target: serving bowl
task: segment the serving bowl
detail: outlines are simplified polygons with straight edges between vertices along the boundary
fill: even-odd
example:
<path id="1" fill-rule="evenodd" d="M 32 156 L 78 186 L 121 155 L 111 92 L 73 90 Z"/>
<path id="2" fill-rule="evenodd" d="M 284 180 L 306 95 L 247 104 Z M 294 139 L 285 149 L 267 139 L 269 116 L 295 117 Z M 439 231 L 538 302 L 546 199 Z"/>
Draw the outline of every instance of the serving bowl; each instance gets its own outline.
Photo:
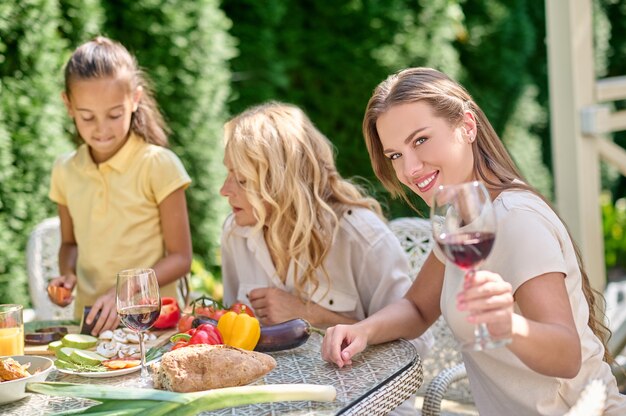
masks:
<path id="1" fill-rule="evenodd" d="M 48 358 L 40 356 L 33 356 L 20 355 L 16 356 L 6 356 L 0 357 L 0 359 L 11 358 L 23 365 L 24 364 L 30 363 L 30 367 L 26 370 L 32 375 L 23 378 L 10 381 L 0 382 L 0 404 L 8 403 L 22 399 L 26 396 L 25 387 L 27 382 L 40 382 L 45 381 L 50 371 L 54 368 L 53 361 Z"/>

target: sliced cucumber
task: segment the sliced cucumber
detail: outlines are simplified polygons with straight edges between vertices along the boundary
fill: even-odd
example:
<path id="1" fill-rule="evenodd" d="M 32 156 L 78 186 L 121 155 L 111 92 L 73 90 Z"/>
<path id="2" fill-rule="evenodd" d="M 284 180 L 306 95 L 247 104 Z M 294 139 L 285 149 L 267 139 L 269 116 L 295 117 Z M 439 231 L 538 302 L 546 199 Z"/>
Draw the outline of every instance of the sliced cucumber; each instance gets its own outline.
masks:
<path id="1" fill-rule="evenodd" d="M 65 347 L 75 348 L 82 349 L 86 349 L 94 347 L 97 343 L 98 339 L 94 337 L 89 335 L 79 334 L 68 334 L 63 337 L 62 342 Z"/>
<path id="2" fill-rule="evenodd" d="M 59 349 L 63 347 L 62 341 L 61 340 L 57 340 L 57 341 L 50 342 L 48 345 L 48 350 L 53 351 L 56 353 Z"/>
<path id="3" fill-rule="evenodd" d="M 81 350 L 76 348 L 71 355 L 71 360 L 72 362 L 84 365 L 96 365 L 101 364 L 101 362 L 108 359 L 92 351 Z"/>
<path id="4" fill-rule="evenodd" d="M 54 363 L 57 368 L 70 370 L 74 370 L 77 368 L 76 364 L 64 360 L 59 358 Z"/>
<path id="5" fill-rule="evenodd" d="M 66 362 L 72 362 L 71 356 L 72 354 L 75 350 L 75 348 L 66 347 L 62 347 L 58 349 L 57 349 L 55 353 L 58 359 L 62 360 Z"/>

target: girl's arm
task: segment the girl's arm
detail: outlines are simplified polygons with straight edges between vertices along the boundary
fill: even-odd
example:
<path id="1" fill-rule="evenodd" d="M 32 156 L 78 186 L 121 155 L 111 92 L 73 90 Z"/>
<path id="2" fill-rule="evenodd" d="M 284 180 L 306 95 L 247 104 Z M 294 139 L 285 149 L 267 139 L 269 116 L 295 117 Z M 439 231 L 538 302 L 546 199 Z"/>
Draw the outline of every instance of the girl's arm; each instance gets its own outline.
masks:
<path id="1" fill-rule="evenodd" d="M 73 228 L 73 222 L 67 207 L 63 205 L 58 205 L 58 213 L 60 220 L 61 242 L 59 253 L 59 271 L 62 276 L 72 276 L 76 277 L 76 266 L 78 250 Z"/>
<path id="2" fill-rule="evenodd" d="M 531 279 L 522 284 L 513 295 L 520 309 L 520 314 L 514 313 L 510 293 L 510 285 L 502 280 L 499 275 L 487 272 L 479 272 L 473 279 L 475 285 L 473 289 L 468 289 L 464 295 L 468 300 L 467 309 L 483 309 L 482 314 L 474 316 L 476 321 L 488 322 L 490 333 L 497 335 L 511 335 L 513 342 L 507 347 L 530 368 L 543 375 L 564 378 L 571 378 L 577 375 L 581 365 L 581 346 L 571 308 L 563 274 L 558 272 L 544 274 Z M 509 290 L 497 291 L 500 286 L 508 286 Z M 469 302 L 474 296 L 478 301 Z"/>
<path id="3" fill-rule="evenodd" d="M 192 248 L 185 192 L 183 188 L 179 188 L 166 197 L 159 205 L 159 210 L 166 252 L 165 256 L 158 261 L 153 267 L 160 285 L 162 286 L 173 282 L 185 275 L 190 271 L 192 259 Z"/>
<path id="4" fill-rule="evenodd" d="M 73 223 L 67 207 L 63 205 L 58 205 L 58 213 L 60 220 L 61 242 L 58 255 L 59 272 L 60 276 L 53 279 L 49 282 L 49 286 L 62 286 L 72 291 L 77 282 L 76 271 L 76 265 L 78 249 L 73 230 Z M 69 297 L 64 299 L 49 298 L 55 303 L 63 307 L 69 305 L 74 297 Z"/>
<path id="5" fill-rule="evenodd" d="M 324 338 L 322 348 L 322 356 L 326 361 L 333 362 L 342 367 L 351 363 L 351 357 L 360 352 L 369 344 L 377 344 L 401 338 L 410 339 L 416 338 L 426 331 L 441 314 L 439 305 L 443 282 L 444 266 L 431 252 L 405 297 L 391 304 L 365 319 L 353 325 L 338 325 L 328 329 Z"/>

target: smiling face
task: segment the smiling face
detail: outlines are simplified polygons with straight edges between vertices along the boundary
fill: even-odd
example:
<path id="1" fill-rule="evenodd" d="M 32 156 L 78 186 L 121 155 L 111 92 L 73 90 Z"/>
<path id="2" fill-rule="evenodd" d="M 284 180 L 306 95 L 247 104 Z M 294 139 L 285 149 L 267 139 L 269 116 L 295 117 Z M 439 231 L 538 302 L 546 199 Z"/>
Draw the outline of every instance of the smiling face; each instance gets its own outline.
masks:
<path id="1" fill-rule="evenodd" d="M 74 120 L 79 135 L 90 148 L 91 156 L 96 163 L 101 163 L 111 158 L 125 143 L 128 137 L 132 115 L 137 108 L 141 95 L 141 89 L 130 90 L 128 78 L 121 76 L 72 81 L 69 95 L 63 94 L 63 98 L 69 114 Z"/>
<path id="2" fill-rule="evenodd" d="M 471 113 L 464 113 L 462 125 L 456 126 L 450 125 L 446 119 L 434 115 L 431 107 L 422 101 L 396 105 L 381 115 L 376 122 L 376 126 L 385 157 L 390 159 L 398 180 L 416 193 L 430 206 L 435 189 L 439 186 L 467 182 L 474 179 L 473 168 L 474 159 L 471 144 L 476 136 L 476 123 Z"/>
<path id="3" fill-rule="evenodd" d="M 253 206 L 250 204 L 245 187 L 245 181 L 236 173 L 227 159 L 225 159 L 224 164 L 228 170 L 228 174 L 220 190 L 220 194 L 228 199 L 228 202 L 232 209 L 236 224 L 240 226 L 253 226 L 257 224 L 257 220 L 254 215 Z"/>

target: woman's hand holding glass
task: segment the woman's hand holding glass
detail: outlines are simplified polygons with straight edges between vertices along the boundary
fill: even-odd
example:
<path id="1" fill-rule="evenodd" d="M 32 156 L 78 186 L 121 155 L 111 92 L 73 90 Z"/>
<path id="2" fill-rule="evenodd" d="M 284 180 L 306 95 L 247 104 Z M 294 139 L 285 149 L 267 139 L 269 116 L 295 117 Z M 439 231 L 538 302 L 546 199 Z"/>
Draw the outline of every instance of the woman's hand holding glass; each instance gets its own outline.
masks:
<path id="1" fill-rule="evenodd" d="M 513 307 L 514 301 L 511 284 L 502 279 L 500 275 L 487 271 L 475 271 L 466 277 L 463 290 L 457 296 L 457 306 L 459 310 L 473 311 L 467 319 L 474 324 L 482 323 L 487 325 L 489 333 L 496 339 L 510 339 L 512 332 Z"/>
<path id="2" fill-rule="evenodd" d="M 477 351 L 501 347 L 511 342 L 510 337 L 500 338 L 491 335 L 486 324 L 479 315 L 492 308 L 489 287 L 493 283 L 483 281 L 483 290 L 470 291 L 469 295 L 465 290 L 470 289 L 475 285 L 477 269 L 490 254 L 495 240 L 497 223 L 491 197 L 485 186 L 481 182 L 476 181 L 452 185 L 439 186 L 434 194 L 431 210 L 431 222 L 435 241 L 448 259 L 465 272 L 464 287 L 459 306 L 470 312 L 469 319 L 477 324 L 474 333 L 474 339 L 461 344 L 464 350 Z"/>

